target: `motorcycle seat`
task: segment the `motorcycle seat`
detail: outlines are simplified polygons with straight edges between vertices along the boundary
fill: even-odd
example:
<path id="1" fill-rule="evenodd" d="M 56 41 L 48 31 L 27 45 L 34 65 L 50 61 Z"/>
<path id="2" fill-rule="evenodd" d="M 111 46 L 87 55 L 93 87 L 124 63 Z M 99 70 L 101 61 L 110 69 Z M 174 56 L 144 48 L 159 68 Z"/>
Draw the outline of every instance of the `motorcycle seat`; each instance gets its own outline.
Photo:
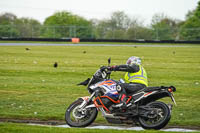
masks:
<path id="1" fill-rule="evenodd" d="M 161 86 L 158 86 L 154 87 L 147 87 L 143 89 L 142 90 L 142 91 L 147 92 L 158 90 L 169 88 L 170 87 Z"/>

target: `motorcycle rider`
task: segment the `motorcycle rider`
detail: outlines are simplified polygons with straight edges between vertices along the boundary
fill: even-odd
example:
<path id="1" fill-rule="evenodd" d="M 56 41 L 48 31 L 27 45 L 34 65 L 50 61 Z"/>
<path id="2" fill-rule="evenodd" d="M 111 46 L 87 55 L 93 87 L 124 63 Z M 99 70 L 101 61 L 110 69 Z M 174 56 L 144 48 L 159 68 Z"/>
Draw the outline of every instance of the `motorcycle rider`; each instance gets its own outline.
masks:
<path id="1" fill-rule="evenodd" d="M 147 74 L 145 70 L 141 65 L 141 58 L 135 56 L 131 56 L 127 61 L 125 65 L 118 65 L 110 67 L 106 67 L 104 66 L 100 69 L 104 70 L 106 69 L 110 71 L 122 71 L 126 72 L 124 76 L 125 83 L 120 83 L 117 87 L 117 91 L 118 91 L 120 95 L 119 94 L 120 103 L 112 107 L 116 108 L 120 108 L 125 109 L 127 105 L 126 106 L 127 98 L 127 94 L 133 94 L 133 93 L 146 87 L 148 87 L 148 85 Z"/>

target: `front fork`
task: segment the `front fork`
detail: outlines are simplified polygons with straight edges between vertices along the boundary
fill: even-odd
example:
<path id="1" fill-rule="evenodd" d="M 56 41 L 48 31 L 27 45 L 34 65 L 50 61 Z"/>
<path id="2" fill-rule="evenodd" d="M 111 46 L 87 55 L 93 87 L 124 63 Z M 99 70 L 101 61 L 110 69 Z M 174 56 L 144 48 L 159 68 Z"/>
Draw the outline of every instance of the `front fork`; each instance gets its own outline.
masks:
<path id="1" fill-rule="evenodd" d="M 81 105 L 80 104 L 79 109 L 81 109 L 81 110 L 85 108 L 88 104 L 89 103 L 90 103 L 95 95 L 95 93 L 94 91 L 91 95 L 91 96 L 80 97 L 80 99 L 84 100 L 83 101 Z M 91 107 L 89 106 L 93 107 L 94 106 L 95 107 L 93 104 L 88 106 Z M 87 108 L 88 108 L 88 107 L 87 106 Z"/>
<path id="2" fill-rule="evenodd" d="M 73 115 L 75 119 L 76 117 L 77 121 L 78 119 L 82 119 L 83 117 L 87 115 L 87 108 L 91 108 L 96 106 L 94 104 L 88 105 L 92 100 L 94 96 L 94 94 L 93 92 L 91 96 L 80 97 L 79 99 L 83 100 L 83 101 L 80 106 L 77 107 L 75 111 L 73 111 Z M 76 115 L 75 113 L 76 111 L 80 113 L 82 116 L 81 117 Z"/>

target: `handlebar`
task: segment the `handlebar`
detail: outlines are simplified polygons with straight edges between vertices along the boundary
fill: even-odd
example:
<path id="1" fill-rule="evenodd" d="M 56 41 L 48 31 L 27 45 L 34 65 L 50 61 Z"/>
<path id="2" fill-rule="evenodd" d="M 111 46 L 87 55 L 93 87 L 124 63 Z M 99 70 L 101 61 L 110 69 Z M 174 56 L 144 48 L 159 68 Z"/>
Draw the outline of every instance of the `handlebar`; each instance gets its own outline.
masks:
<path id="1" fill-rule="evenodd" d="M 107 71 L 107 79 L 110 79 L 111 71 Z"/>

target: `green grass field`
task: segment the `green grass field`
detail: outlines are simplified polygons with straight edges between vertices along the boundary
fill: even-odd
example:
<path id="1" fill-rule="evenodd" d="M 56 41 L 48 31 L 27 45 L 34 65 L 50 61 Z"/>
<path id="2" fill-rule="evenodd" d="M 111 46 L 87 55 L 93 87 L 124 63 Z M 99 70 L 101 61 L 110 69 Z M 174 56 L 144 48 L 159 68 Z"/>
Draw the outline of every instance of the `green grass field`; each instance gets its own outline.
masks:
<path id="1" fill-rule="evenodd" d="M 143 58 L 143 65 L 148 73 L 149 83 L 150 86 L 173 85 L 177 87 L 177 92 L 175 93 L 175 97 L 178 106 L 173 108 L 172 118 L 169 125 L 183 125 L 200 126 L 200 65 L 200 46 L 186 47 L 129 47 L 77 46 L 0 46 L 0 118 L 27 119 L 52 120 L 64 120 L 65 111 L 69 104 L 79 97 L 89 95 L 86 89 L 80 86 L 76 86 L 76 84 L 91 76 L 100 66 L 107 65 L 107 60 L 110 56 L 112 60 L 111 65 L 123 64 L 126 62 L 127 58 L 134 55 Z M 118 79 L 123 77 L 124 72 L 112 72 L 112 79 Z M 98 123 L 107 123 L 100 114 L 95 122 Z M 54 68 L 53 64 L 58 61 L 58 68 Z M 165 99 L 166 103 L 171 102 L 170 99 Z M 28 47 L 30 50 L 24 50 Z"/>

